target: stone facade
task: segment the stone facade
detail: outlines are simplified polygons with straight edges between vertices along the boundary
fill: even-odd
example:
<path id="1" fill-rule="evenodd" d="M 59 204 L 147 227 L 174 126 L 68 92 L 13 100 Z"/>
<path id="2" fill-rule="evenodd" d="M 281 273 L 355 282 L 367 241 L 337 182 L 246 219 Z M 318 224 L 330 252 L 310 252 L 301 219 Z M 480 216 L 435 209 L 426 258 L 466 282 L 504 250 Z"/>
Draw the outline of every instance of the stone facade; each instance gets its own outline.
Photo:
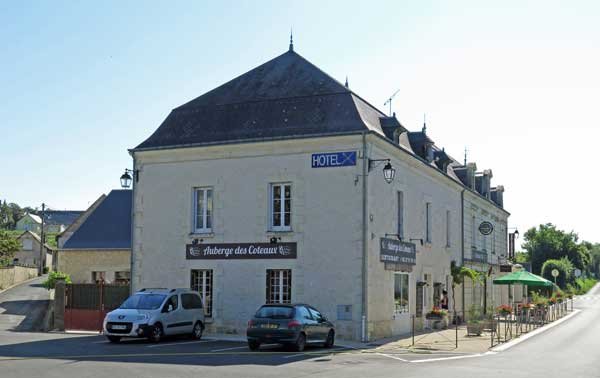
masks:
<path id="1" fill-rule="evenodd" d="M 37 268 L 33 268 L 20 266 L 10 266 L 8 267 L 0 267 L 0 290 L 5 289 L 9 287 L 29 279 L 33 278 L 37 276 Z"/>
<path id="2" fill-rule="evenodd" d="M 19 264 L 33 266 L 37 266 L 40 258 L 41 258 L 41 250 L 43 247 L 43 251 L 45 254 L 45 266 L 50 269 L 52 267 L 53 255 L 53 250 L 47 245 L 41 246 L 40 237 L 32 232 L 25 232 L 17 238 L 21 245 L 21 249 L 14 254 L 14 261 Z"/>
<path id="3" fill-rule="evenodd" d="M 141 152 L 135 153 L 135 165 L 140 171 L 140 179 L 134 190 L 134 262 L 132 283 L 134 291 L 146 287 L 189 287 L 192 269 L 209 269 L 213 271 L 213 314 L 211 328 L 222 332 L 243 333 L 248 319 L 266 299 L 265 274 L 267 269 L 292 269 L 292 302 L 310 302 L 336 323 L 340 337 L 360 339 L 362 326 L 363 244 L 362 222 L 363 168 L 361 158 L 354 167 L 311 169 L 312 153 L 336 151 L 357 151 L 359 157 L 364 153 L 361 135 L 350 136 Z M 369 339 L 410 332 L 410 315 L 416 313 L 417 282 L 426 282 L 420 314 L 427 312 L 433 305 L 434 284 L 448 286 L 450 261 L 460 259 L 460 184 L 381 137 L 368 135 L 366 152 L 370 159 L 389 158 L 396 169 L 396 178 L 391 185 L 384 181 L 380 166 L 370 171 L 367 177 L 367 240 L 368 249 L 366 326 Z M 387 234 L 396 234 L 398 221 L 398 191 L 404 192 L 404 239 L 425 239 L 425 203 L 431 203 L 431 242 L 417 243 L 417 263 L 409 274 L 409 311 L 396 314 L 394 302 L 394 272 L 386 269 L 379 259 L 380 239 Z M 297 242 L 298 258 L 294 260 L 186 260 L 185 246 L 197 238 L 206 243 L 247 242 L 267 242 L 275 235 L 282 242 Z M 269 183 L 292 183 L 292 230 L 288 232 L 269 232 Z M 213 188 L 214 224 L 211 234 L 193 234 L 193 190 L 196 186 Z M 342 319 L 338 319 L 340 307 L 350 312 Z M 446 226 L 447 214 L 450 214 L 450 226 Z"/>
<path id="4" fill-rule="evenodd" d="M 59 250 L 57 253 L 57 263 L 56 267 L 58 271 L 69 274 L 73 283 L 92 283 L 92 272 L 105 272 L 105 282 L 110 283 L 114 282 L 115 276 L 115 272 L 130 272 L 130 250 Z"/>

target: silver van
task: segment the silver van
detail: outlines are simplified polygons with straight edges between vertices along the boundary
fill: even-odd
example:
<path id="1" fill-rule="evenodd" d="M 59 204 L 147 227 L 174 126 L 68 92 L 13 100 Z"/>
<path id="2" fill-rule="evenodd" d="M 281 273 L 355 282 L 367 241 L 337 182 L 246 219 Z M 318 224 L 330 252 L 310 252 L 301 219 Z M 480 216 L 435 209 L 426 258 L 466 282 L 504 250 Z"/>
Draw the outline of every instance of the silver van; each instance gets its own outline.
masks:
<path id="1" fill-rule="evenodd" d="M 124 337 L 147 338 L 155 342 L 159 341 L 166 335 L 175 335 L 188 334 L 196 339 L 201 339 L 205 326 L 205 320 L 202 299 L 198 293 L 187 289 L 175 289 L 154 288 L 150 289 L 143 289 L 128 298 L 119 308 L 107 313 L 103 323 L 103 332 L 110 342 L 118 342 Z"/>

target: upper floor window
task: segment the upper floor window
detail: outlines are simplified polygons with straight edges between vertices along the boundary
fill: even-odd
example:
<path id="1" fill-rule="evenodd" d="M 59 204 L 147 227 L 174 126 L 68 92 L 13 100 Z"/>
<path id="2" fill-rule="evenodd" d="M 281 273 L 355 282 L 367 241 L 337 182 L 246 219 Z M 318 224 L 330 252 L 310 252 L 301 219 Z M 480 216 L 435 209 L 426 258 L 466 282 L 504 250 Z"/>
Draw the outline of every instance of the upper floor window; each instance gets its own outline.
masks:
<path id="1" fill-rule="evenodd" d="M 398 190 L 397 194 L 398 208 L 398 212 L 397 216 L 398 220 L 397 228 L 397 232 L 400 238 L 403 239 L 404 237 L 404 199 L 403 192 Z"/>
<path id="2" fill-rule="evenodd" d="M 277 184 L 271 184 L 270 189 L 271 206 L 270 217 L 270 229 L 274 231 L 287 231 L 291 230 L 291 183 L 279 183 Z"/>
<path id="3" fill-rule="evenodd" d="M 476 249 L 476 238 L 477 234 L 476 223 L 476 217 L 474 216 L 472 216 L 471 223 L 471 247 L 474 249 Z"/>
<path id="4" fill-rule="evenodd" d="M 425 238 L 427 243 L 431 243 L 432 239 L 431 234 L 431 203 L 427 202 L 426 204 L 425 211 L 425 219 L 426 217 L 425 223 L 426 233 Z"/>
<path id="5" fill-rule="evenodd" d="M 212 231 L 213 215 L 213 192 L 211 188 L 196 188 L 194 191 L 194 232 L 204 233 Z"/>

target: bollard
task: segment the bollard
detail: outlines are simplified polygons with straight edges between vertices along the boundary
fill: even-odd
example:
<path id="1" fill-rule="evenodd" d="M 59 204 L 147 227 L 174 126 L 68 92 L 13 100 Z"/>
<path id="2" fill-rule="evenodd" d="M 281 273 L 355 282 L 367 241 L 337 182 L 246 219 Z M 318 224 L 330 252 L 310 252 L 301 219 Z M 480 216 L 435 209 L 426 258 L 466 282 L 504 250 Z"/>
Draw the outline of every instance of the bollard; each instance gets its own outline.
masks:
<path id="1" fill-rule="evenodd" d="M 412 327 L 411 331 L 412 337 L 412 346 L 416 345 L 415 344 L 414 338 L 415 336 L 415 315 L 411 315 L 412 321 Z"/>

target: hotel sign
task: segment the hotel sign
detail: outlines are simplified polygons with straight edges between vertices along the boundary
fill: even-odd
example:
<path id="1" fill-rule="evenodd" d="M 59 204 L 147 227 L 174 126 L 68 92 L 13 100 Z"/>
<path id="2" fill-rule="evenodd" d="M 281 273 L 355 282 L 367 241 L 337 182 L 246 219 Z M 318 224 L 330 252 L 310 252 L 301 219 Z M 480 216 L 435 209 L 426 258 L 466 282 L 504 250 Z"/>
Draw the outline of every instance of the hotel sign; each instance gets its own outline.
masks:
<path id="1" fill-rule="evenodd" d="M 190 260 L 194 259 L 229 260 L 236 259 L 295 259 L 297 256 L 297 243 L 217 243 L 215 244 L 190 244 L 186 245 L 186 259 Z"/>
<path id="2" fill-rule="evenodd" d="M 337 167 L 352 166 L 356 166 L 357 156 L 356 151 L 350 151 L 348 152 L 342 152 L 320 153 L 312 154 L 311 159 L 312 168 Z"/>
<path id="3" fill-rule="evenodd" d="M 386 263 L 391 263 L 407 265 L 416 265 L 416 247 L 414 243 L 409 243 L 398 240 L 385 238 L 380 238 L 380 261 Z"/>

